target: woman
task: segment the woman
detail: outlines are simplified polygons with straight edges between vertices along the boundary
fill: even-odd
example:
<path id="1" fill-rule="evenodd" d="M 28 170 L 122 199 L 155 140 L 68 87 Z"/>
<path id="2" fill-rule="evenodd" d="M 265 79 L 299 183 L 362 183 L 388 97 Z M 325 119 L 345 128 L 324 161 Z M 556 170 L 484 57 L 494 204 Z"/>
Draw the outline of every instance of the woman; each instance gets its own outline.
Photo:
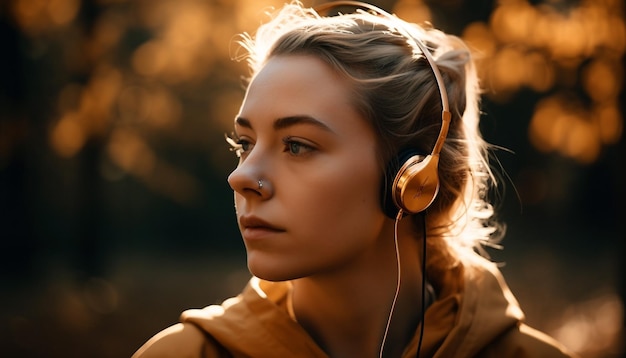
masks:
<path id="1" fill-rule="evenodd" d="M 227 357 L 565 357 L 570 355 L 553 339 L 525 325 L 521 310 L 495 266 L 474 252 L 492 240 L 498 231 L 486 195 L 493 178 L 487 162 L 487 146 L 479 134 L 477 78 L 468 52 L 460 40 L 432 29 L 424 29 L 361 3 L 360 7 L 371 10 L 324 18 L 296 2 L 286 5 L 270 22 L 260 27 L 255 37 L 243 39 L 252 74 L 241 109 L 235 120 L 235 134 L 229 140 L 240 159 L 228 180 L 234 191 L 237 216 L 253 277 L 241 295 L 204 309 L 183 312 L 180 323 L 156 335 L 136 353 L 136 357 L 186 356 Z"/>

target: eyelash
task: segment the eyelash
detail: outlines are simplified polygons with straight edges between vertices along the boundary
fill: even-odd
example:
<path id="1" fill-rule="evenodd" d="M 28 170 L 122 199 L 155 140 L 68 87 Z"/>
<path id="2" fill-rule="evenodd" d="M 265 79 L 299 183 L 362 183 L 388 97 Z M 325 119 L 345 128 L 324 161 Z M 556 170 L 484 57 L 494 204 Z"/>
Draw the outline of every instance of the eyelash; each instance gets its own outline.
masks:
<path id="1" fill-rule="evenodd" d="M 297 140 L 295 140 L 290 136 L 283 138 L 284 147 L 283 152 L 288 152 L 289 155 L 294 156 L 300 156 L 308 154 L 316 149 L 312 146 Z M 226 135 L 226 139 L 227 143 L 231 146 L 230 150 L 235 152 L 236 156 L 240 158 L 247 152 L 251 149 L 247 147 L 252 144 L 249 140 L 240 138 L 236 133 L 231 133 L 231 135 Z M 305 150 L 305 153 L 294 153 L 293 148 L 294 145 L 298 146 L 298 150 Z"/>

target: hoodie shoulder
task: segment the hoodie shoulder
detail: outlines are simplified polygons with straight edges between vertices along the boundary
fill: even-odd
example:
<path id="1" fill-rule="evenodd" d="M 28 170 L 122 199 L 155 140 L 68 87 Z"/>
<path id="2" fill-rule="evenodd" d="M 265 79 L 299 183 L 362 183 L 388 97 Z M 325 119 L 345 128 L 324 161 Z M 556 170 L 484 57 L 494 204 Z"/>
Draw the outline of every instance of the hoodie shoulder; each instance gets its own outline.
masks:
<path id="1" fill-rule="evenodd" d="M 518 357 L 522 358 L 527 357 L 564 358 L 574 358 L 578 356 L 568 351 L 563 345 L 544 333 L 524 324 L 520 324 L 513 327 L 495 340 L 483 351 L 477 356 L 481 358 L 510 357 Z"/>
<path id="2" fill-rule="evenodd" d="M 524 315 L 516 299 L 495 264 L 485 261 L 470 265 L 461 265 L 455 269 L 443 273 L 439 278 L 439 286 L 447 289 L 447 291 L 441 290 L 440 297 L 426 312 L 425 320 L 426 326 L 424 341 L 431 344 L 423 347 L 436 357 L 459 357 L 499 358 L 503 357 L 526 358 L 543 357 L 547 358 L 574 357 L 559 343 L 551 337 L 524 324 Z M 429 334 L 429 329 L 439 335 L 433 339 L 434 334 Z M 443 306 L 447 301 L 449 306 Z M 448 322 L 446 327 L 443 322 Z"/>
<path id="3" fill-rule="evenodd" d="M 227 299 L 220 305 L 212 305 L 199 309 L 186 310 L 181 315 L 181 322 L 157 334 L 138 350 L 132 358 L 183 357 L 207 357 L 211 358 L 234 357 L 257 357 L 261 358 L 305 356 L 322 358 L 327 356 L 299 324 L 291 318 L 286 307 L 286 302 L 291 283 L 283 282 L 269 282 L 253 277 L 241 294 Z"/>
<path id="4" fill-rule="evenodd" d="M 229 357 L 228 353 L 216 342 L 193 324 L 187 323 L 179 323 L 165 329 L 154 336 L 135 352 L 132 358 L 165 358 L 169 357 L 192 358 L 202 357 L 211 358 L 216 358 Z"/>

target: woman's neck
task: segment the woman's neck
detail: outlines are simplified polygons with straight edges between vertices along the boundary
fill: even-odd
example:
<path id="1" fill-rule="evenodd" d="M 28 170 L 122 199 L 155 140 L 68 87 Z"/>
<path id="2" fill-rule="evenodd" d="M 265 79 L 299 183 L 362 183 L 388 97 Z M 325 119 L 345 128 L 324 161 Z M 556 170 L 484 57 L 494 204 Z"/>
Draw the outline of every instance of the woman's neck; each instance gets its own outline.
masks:
<path id="1" fill-rule="evenodd" d="M 332 357 L 378 357 L 396 289 L 397 277 L 397 264 L 392 225 L 391 230 L 384 230 L 378 244 L 354 262 L 330 273 L 293 280 L 293 309 L 297 320 L 316 342 Z M 409 220 L 400 223 L 398 235 L 402 278 L 401 286 L 386 339 L 385 356 L 399 356 L 414 335 L 417 326 L 421 320 L 421 284 L 422 276 L 420 264 L 420 238 L 415 237 Z"/>

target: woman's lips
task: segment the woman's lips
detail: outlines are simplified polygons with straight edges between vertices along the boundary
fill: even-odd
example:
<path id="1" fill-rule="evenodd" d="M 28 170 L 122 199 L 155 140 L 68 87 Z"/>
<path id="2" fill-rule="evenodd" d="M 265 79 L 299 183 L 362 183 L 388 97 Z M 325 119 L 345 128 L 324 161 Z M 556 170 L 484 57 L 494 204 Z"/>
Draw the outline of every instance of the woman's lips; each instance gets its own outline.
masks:
<path id="1" fill-rule="evenodd" d="M 280 233 L 286 231 L 279 227 L 275 226 L 264 220 L 260 218 L 253 216 L 242 216 L 239 220 L 242 233 L 244 239 L 249 240 L 259 239 Z"/>

